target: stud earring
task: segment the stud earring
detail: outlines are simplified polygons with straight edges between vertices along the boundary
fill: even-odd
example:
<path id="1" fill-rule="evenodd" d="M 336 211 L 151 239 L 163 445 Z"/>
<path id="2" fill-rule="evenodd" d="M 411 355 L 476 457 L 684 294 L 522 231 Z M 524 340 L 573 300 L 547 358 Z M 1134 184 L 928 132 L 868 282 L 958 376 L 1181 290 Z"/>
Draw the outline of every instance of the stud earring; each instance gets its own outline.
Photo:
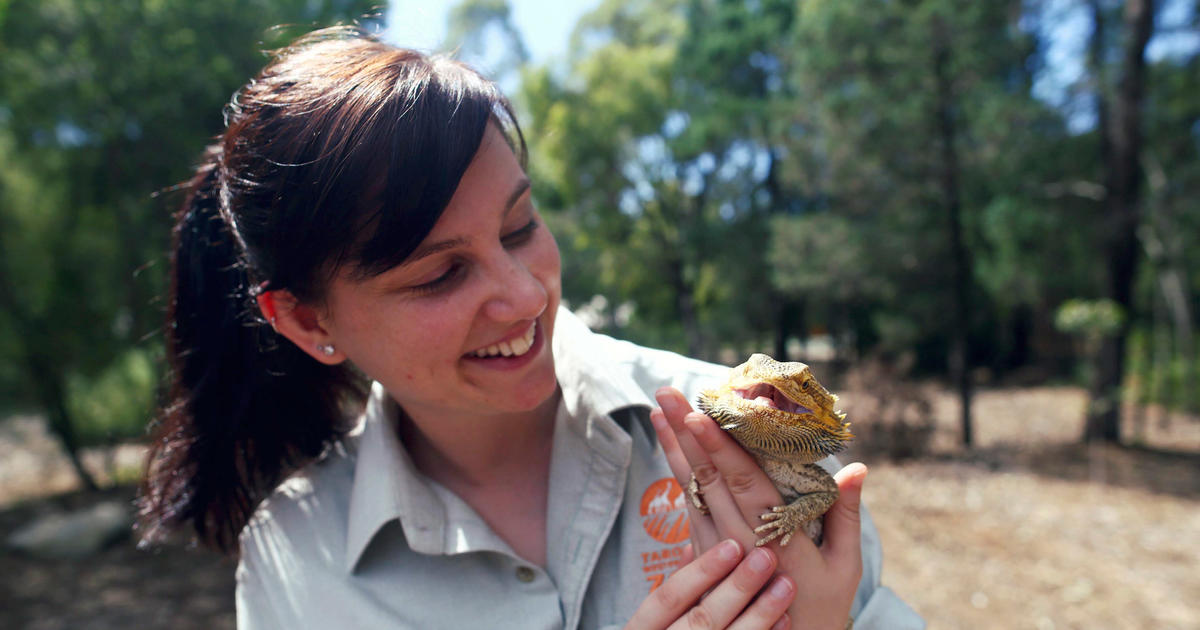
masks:
<path id="1" fill-rule="evenodd" d="M 331 344 L 321 344 L 316 347 L 321 352 L 326 356 L 332 356 L 335 352 L 335 347 Z"/>

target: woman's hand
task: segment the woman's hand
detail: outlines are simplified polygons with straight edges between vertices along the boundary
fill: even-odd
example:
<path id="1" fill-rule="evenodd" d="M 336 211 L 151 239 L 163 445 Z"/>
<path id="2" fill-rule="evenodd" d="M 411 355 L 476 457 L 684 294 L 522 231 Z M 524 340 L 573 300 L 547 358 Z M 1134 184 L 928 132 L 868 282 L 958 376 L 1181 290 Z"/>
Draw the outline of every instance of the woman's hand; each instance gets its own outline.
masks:
<path id="1" fill-rule="evenodd" d="M 672 575 L 644 600 L 626 626 L 626 630 L 690 629 L 781 630 L 788 628 L 790 621 L 786 611 L 796 592 L 795 583 L 785 575 L 772 578 L 777 566 L 777 557 L 767 549 L 754 549 L 743 558 L 744 546 L 733 540 L 725 540 L 715 545 Z"/>
<path id="2" fill-rule="evenodd" d="M 685 397 L 674 388 L 662 388 L 655 395 L 662 408 L 652 411 L 651 417 L 673 473 L 682 487 L 686 487 L 694 474 L 710 513 L 702 516 L 688 501 L 693 544 L 699 554 L 723 539 L 732 539 L 751 550 L 759 536 L 752 530 L 763 523 L 759 516 L 783 502 L 778 492 L 753 458 L 707 416 L 693 411 Z M 804 535 L 794 536 L 788 546 L 780 548 L 775 541 L 764 547 L 776 551 L 779 559 L 778 572 L 794 580 L 798 591 L 789 608 L 793 629 L 841 630 L 845 627 L 854 595 L 862 573 L 859 507 L 866 466 L 852 463 L 835 475 L 841 496 L 824 517 L 824 542 L 819 549 Z"/>

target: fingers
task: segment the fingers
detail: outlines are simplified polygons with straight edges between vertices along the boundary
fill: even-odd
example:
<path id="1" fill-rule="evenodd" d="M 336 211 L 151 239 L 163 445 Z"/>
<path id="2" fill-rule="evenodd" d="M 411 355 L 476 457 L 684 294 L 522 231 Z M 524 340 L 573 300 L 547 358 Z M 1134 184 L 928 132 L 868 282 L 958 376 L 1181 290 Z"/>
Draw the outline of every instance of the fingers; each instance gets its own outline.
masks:
<path id="1" fill-rule="evenodd" d="M 742 546 L 732 540 L 725 540 L 670 577 L 644 601 L 625 628 L 636 630 L 667 628 L 674 630 L 692 630 L 718 628 L 742 630 L 773 628 L 785 614 L 797 591 L 795 583 L 786 576 L 771 577 L 777 567 L 777 556 L 765 549 L 754 549 L 742 559 Z"/>
<path id="2" fill-rule="evenodd" d="M 684 426 L 684 418 L 694 411 L 685 397 L 677 389 L 665 387 L 656 391 L 656 397 L 680 448 L 688 463 L 688 472 L 682 481 L 689 479 L 691 472 L 696 466 L 708 463 L 708 458 L 704 450 L 696 441 L 694 437 Z"/>
<path id="3" fill-rule="evenodd" d="M 824 517 L 825 535 L 823 551 L 828 562 L 833 566 L 857 567 L 861 572 L 861 529 L 860 510 L 862 490 L 867 473 L 867 467 L 860 463 L 852 463 L 841 469 L 835 476 L 839 489 L 839 497 Z"/>
<path id="4" fill-rule="evenodd" d="M 692 459 L 692 472 L 710 509 L 712 519 L 721 537 L 734 537 L 746 544 L 752 544 L 756 537 L 751 530 L 760 517 L 771 505 L 769 498 L 750 505 L 745 503 L 755 488 L 765 485 L 769 492 L 775 492 L 765 475 L 743 450 L 706 416 L 696 413 L 686 415 L 683 428 L 693 439 L 701 454 Z M 728 465 L 730 461 L 737 458 L 738 454 L 749 460 L 749 467 Z M 775 505 L 780 501 L 775 493 Z"/>
<path id="5" fill-rule="evenodd" d="M 672 625 L 672 629 L 745 628 L 770 628 L 786 610 L 793 598 L 796 590 L 790 578 L 778 577 L 765 588 L 777 565 L 776 555 L 765 549 L 753 549 L 729 577 L 719 584 L 681 619 Z"/>
<path id="6" fill-rule="evenodd" d="M 791 628 L 790 618 L 786 612 L 788 605 L 793 602 L 797 592 L 797 588 L 794 582 L 786 576 L 779 575 L 775 577 L 752 604 L 729 626 L 729 630 L 747 630 L 765 628 L 772 630 L 786 630 Z"/>
<path id="7" fill-rule="evenodd" d="M 781 498 L 777 490 L 752 456 L 709 418 L 700 414 L 690 414 L 685 420 L 685 425 L 720 474 L 720 480 L 742 518 L 747 523 L 760 524 L 760 516 L 770 508 L 781 504 Z"/>
<path id="8" fill-rule="evenodd" d="M 668 422 L 662 409 L 653 409 L 650 414 L 650 418 L 671 470 L 674 476 L 681 487 L 686 487 L 690 479 L 691 467 L 681 449 L 675 433 Z"/>
<path id="9" fill-rule="evenodd" d="M 670 468 L 681 488 L 687 489 L 691 476 L 691 467 L 679 446 L 677 438 L 661 409 L 653 409 L 650 417 Z M 697 511 L 688 496 L 685 502 L 689 513 L 689 527 L 692 539 L 697 547 L 697 552 L 703 552 L 717 543 L 721 538 L 711 520 Z"/>
<path id="10" fill-rule="evenodd" d="M 706 502 L 718 537 L 733 537 L 748 545 L 758 539 L 751 529 L 760 523 L 759 516 L 781 501 L 778 492 L 754 459 L 734 440 L 705 415 L 694 412 L 686 399 L 675 388 L 663 387 L 655 393 L 685 464 L 677 460 L 669 462 L 682 485 L 694 475 Z"/>
<path id="11" fill-rule="evenodd" d="M 727 540 L 716 545 L 669 577 L 644 600 L 626 626 L 626 630 L 636 630 L 666 628 L 686 613 L 701 597 L 704 593 L 730 574 L 742 556 L 743 547 L 735 541 Z"/>

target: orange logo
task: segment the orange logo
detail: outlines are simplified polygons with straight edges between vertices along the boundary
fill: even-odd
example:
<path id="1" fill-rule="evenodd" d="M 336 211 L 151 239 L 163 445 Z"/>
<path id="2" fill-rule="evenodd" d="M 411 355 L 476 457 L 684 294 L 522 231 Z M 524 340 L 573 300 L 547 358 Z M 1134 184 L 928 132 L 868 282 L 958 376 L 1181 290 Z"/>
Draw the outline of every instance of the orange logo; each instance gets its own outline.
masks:
<path id="1" fill-rule="evenodd" d="M 653 482 L 645 491 L 640 503 L 640 513 L 643 518 L 643 525 L 648 534 L 657 541 L 668 544 L 675 544 L 687 541 L 690 535 L 688 518 L 683 491 L 674 478 L 667 477 Z"/>

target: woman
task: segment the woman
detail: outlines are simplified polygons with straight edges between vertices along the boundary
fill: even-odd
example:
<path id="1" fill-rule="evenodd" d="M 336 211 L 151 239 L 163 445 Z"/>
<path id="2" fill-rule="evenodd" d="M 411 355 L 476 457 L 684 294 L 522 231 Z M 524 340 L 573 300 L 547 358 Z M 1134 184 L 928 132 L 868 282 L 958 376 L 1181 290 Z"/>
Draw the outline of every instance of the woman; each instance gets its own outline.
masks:
<path id="1" fill-rule="evenodd" d="M 842 471 L 843 500 L 830 512 L 826 544 L 754 550 L 753 520 L 779 496 L 749 458 L 705 416 L 692 414 L 682 393 L 723 379 L 725 369 L 594 335 L 560 305 L 559 251 L 531 203 L 522 136 L 507 101 L 490 82 L 457 63 L 390 47 L 355 29 L 341 28 L 316 32 L 289 48 L 238 93 L 227 110 L 227 129 L 207 152 L 178 218 L 168 345 L 173 368 L 173 390 L 155 430 L 141 508 L 148 539 L 185 527 L 217 550 L 238 555 L 238 621 L 242 628 L 349 627 L 632 627 L 841 628 L 852 612 L 862 627 L 899 627 L 918 618 L 878 582 L 878 542 L 869 523 L 860 544 L 857 504 L 865 468 Z M 678 485 L 695 471 L 703 480 L 712 515 L 684 514 Z"/>

